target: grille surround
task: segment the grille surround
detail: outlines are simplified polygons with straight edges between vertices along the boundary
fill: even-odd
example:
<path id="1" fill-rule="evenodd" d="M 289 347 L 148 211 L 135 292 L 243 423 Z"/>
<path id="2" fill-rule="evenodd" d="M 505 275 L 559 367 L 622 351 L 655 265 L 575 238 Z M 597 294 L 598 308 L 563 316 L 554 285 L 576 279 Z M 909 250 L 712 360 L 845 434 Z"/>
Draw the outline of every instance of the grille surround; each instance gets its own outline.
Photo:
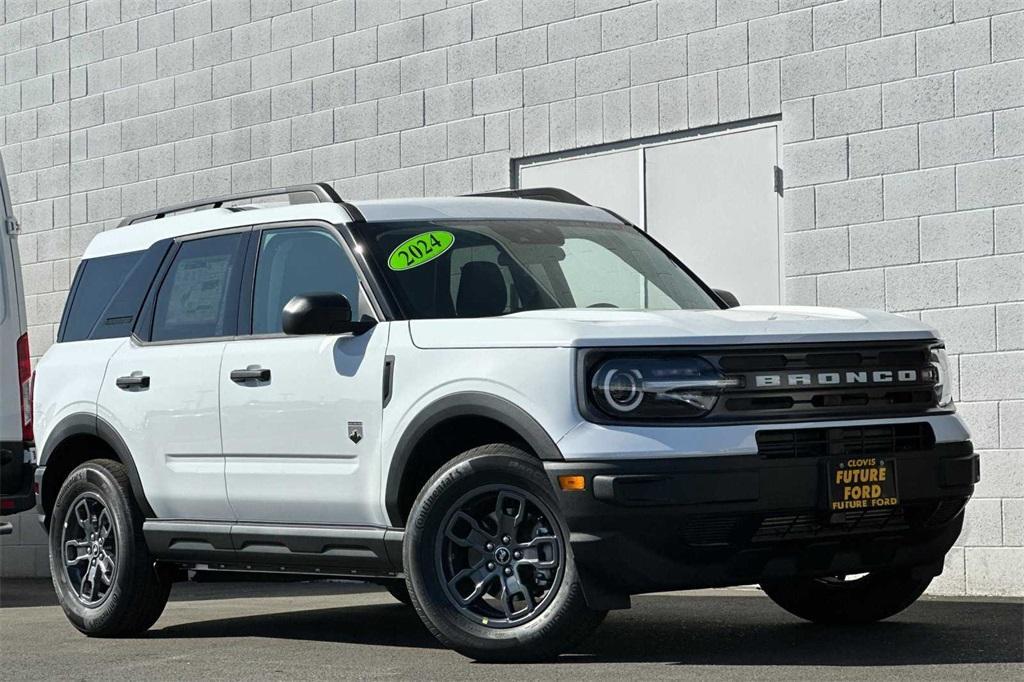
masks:
<path id="1" fill-rule="evenodd" d="M 832 457 L 879 456 L 933 449 L 935 442 L 934 431 L 928 422 L 895 423 L 852 427 L 784 429 L 761 430 L 756 433 L 758 454 L 770 459 Z"/>

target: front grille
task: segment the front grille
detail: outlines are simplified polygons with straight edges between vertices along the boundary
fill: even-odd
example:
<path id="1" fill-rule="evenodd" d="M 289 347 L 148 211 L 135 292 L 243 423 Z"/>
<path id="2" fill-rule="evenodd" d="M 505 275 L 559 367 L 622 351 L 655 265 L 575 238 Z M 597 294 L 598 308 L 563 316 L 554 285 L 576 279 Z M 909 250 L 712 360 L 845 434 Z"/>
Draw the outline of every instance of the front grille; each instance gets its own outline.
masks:
<path id="1" fill-rule="evenodd" d="M 767 430 L 757 431 L 756 438 L 759 455 L 770 458 L 779 458 L 867 456 L 885 455 L 931 449 L 935 442 L 933 429 L 926 423 L 904 423 L 839 428 Z"/>
<path id="2" fill-rule="evenodd" d="M 896 530 L 908 528 L 902 512 L 899 508 L 865 510 L 858 512 L 846 512 L 844 521 L 838 524 L 822 524 L 814 514 L 799 514 L 765 517 L 751 539 L 755 542 L 767 542 L 823 536 L 845 535 L 863 532 L 876 532 L 882 530 Z"/>
<path id="3" fill-rule="evenodd" d="M 872 344 L 832 346 L 802 346 L 724 350 L 717 353 L 701 353 L 726 375 L 737 380 L 737 385 L 726 389 L 709 417 L 713 420 L 785 420 L 811 418 L 907 415 L 921 414 L 937 406 L 935 371 L 930 362 L 931 353 L 928 341 L 898 344 Z"/>

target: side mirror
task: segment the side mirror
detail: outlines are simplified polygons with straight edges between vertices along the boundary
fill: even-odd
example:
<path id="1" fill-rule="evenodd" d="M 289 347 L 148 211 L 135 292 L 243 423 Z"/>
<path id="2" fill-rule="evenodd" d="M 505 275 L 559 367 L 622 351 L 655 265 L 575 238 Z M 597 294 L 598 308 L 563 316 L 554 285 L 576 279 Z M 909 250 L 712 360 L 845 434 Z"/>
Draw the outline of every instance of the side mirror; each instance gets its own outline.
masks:
<path id="1" fill-rule="evenodd" d="M 729 291 L 722 289 L 713 289 L 714 292 L 725 305 L 729 308 L 738 307 L 740 304 L 736 296 Z"/>
<path id="2" fill-rule="evenodd" d="M 331 292 L 300 294 L 290 299 L 283 309 L 282 316 L 282 330 L 289 335 L 334 334 L 352 333 L 357 335 L 366 332 L 377 323 L 373 320 L 353 321 L 351 305 L 343 294 Z"/>

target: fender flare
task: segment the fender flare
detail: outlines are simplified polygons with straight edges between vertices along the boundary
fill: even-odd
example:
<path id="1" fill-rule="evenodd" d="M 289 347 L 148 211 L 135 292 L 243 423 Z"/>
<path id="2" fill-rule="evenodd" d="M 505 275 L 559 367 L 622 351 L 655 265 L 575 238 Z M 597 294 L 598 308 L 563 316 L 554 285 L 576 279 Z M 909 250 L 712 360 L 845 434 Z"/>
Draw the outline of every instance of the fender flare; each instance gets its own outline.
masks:
<path id="1" fill-rule="evenodd" d="M 470 416 L 488 418 L 501 423 L 516 432 L 537 454 L 541 460 L 562 461 L 563 457 L 555 442 L 544 428 L 527 412 L 507 399 L 481 392 L 461 392 L 446 396 L 430 404 L 415 417 L 404 431 L 393 454 L 388 472 L 385 494 L 385 506 L 390 522 L 397 527 L 402 527 L 399 499 L 401 481 L 412 453 L 421 438 L 435 426 L 448 419 Z"/>
<path id="2" fill-rule="evenodd" d="M 105 420 L 94 414 L 84 413 L 74 413 L 61 420 L 51 431 L 46 440 L 46 444 L 39 457 L 39 468 L 46 467 L 53 453 L 69 438 L 80 435 L 94 436 L 105 442 L 114 452 L 127 471 L 130 483 L 136 502 L 146 518 L 154 518 L 155 514 L 146 497 L 135 462 L 126 444 L 114 427 Z M 40 507 L 45 510 L 42 497 L 44 488 L 40 486 Z M 45 481 L 45 469 L 43 475 Z"/>

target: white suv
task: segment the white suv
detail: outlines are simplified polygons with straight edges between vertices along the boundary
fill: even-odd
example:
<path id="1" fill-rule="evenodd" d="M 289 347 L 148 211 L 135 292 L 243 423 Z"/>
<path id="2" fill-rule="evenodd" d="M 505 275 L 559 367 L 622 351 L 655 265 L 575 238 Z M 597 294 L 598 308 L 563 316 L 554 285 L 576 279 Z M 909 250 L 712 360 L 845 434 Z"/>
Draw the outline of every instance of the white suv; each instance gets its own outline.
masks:
<path id="1" fill-rule="evenodd" d="M 160 209 L 93 238 L 76 274 L 57 340 L 38 364 L 35 392 L 38 510 L 50 534 L 53 583 L 70 621 L 87 635 L 108 636 L 141 632 L 158 620 L 173 582 L 187 569 L 344 576 L 380 582 L 416 610 L 441 643 L 484 660 L 544 659 L 565 650 L 638 592 L 756 583 L 788 611 L 818 622 L 862 622 L 885 618 L 905 608 L 925 590 L 961 529 L 964 506 L 978 478 L 978 459 L 952 404 L 944 350 L 932 329 L 883 312 L 787 307 L 734 307 L 731 295 L 710 289 L 658 244 L 618 216 L 559 190 L 521 190 L 481 196 L 346 203 L 327 185 L 308 185 Z"/>

